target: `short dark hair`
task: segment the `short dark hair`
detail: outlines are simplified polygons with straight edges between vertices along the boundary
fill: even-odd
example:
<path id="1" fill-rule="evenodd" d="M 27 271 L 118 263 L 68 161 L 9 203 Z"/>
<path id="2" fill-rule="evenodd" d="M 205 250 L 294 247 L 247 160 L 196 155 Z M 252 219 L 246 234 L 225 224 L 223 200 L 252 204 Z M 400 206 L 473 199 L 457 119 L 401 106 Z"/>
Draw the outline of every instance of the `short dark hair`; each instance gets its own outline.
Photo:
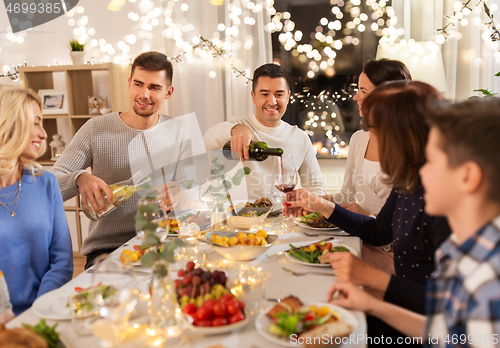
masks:
<path id="1" fill-rule="evenodd" d="M 364 65 L 363 69 L 363 73 L 365 73 L 370 81 L 374 86 L 378 86 L 387 81 L 404 80 L 412 80 L 411 74 L 406 66 L 403 62 L 396 60 L 385 59 L 374 60 L 370 60 Z"/>
<path id="2" fill-rule="evenodd" d="M 481 169 L 488 187 L 487 192 L 488 198 L 493 202 L 500 203 L 500 99 L 492 97 L 483 97 L 455 104 L 442 105 L 432 109 L 427 118 L 430 125 L 438 130 L 441 137 L 439 146 L 447 156 L 449 166 L 453 168 L 470 161 L 475 162 Z"/>
<path id="3" fill-rule="evenodd" d="M 269 63 L 261 66 L 254 71 L 252 82 L 252 91 L 255 92 L 255 88 L 257 84 L 259 77 L 263 76 L 267 76 L 273 78 L 284 78 L 286 82 L 288 89 L 290 89 L 290 85 L 288 79 L 288 72 L 281 66 L 273 63 Z"/>
<path id="4" fill-rule="evenodd" d="M 413 192 L 420 181 L 419 170 L 425 162 L 425 147 L 428 139 L 429 127 L 425 118 L 430 104 L 441 98 L 440 93 L 433 87 L 422 82 L 414 81 L 396 81 L 394 82 L 386 83 L 378 87 L 365 98 L 362 104 L 362 109 L 368 128 L 372 128 L 378 139 L 378 148 L 381 170 L 388 176 L 388 180 L 399 192 L 404 193 Z"/>
<path id="5" fill-rule="evenodd" d="M 172 84 L 173 74 L 173 69 L 172 64 L 166 55 L 160 52 L 154 51 L 148 51 L 150 52 L 145 52 L 136 57 L 132 65 L 130 77 L 131 79 L 136 67 L 140 67 L 148 71 L 160 71 L 164 70 L 166 72 L 166 76 L 167 84 L 170 85 Z"/>

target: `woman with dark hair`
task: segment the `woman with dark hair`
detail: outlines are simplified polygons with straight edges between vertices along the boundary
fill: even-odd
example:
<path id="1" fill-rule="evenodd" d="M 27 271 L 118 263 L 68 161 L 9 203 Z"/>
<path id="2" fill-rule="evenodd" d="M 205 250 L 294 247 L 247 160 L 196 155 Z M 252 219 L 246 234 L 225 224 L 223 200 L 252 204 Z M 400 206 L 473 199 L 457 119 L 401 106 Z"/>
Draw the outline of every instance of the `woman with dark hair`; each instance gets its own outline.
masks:
<path id="1" fill-rule="evenodd" d="M 366 215 L 377 215 L 390 194 L 391 186 L 385 181 L 380 167 L 377 141 L 377 137 L 362 129 L 354 133 L 351 137 L 343 185 L 341 191 L 334 195 L 325 197 L 327 199 L 341 205 L 348 210 Z M 362 106 L 364 99 L 378 86 L 387 81 L 406 80 L 411 80 L 411 76 L 406 66 L 402 62 L 395 60 L 381 59 L 368 61 L 363 68 L 363 72 L 359 75 L 358 90 L 353 99 L 358 102 L 361 117 L 363 117 Z"/>
<path id="2" fill-rule="evenodd" d="M 370 136 L 375 136 L 380 140 L 377 145 L 382 170 L 394 187 L 376 219 L 352 212 L 303 189 L 296 190 L 286 196 L 289 203 L 288 213 L 296 216 L 301 209 L 320 212 L 332 223 L 375 247 L 393 242 L 394 246 L 394 256 L 395 276 L 386 273 L 354 257 L 349 253 L 333 253 L 329 255 L 338 282 L 347 282 L 381 291 L 384 295 L 384 300 L 420 313 L 424 313 L 425 301 L 425 282 L 434 269 L 434 252 L 438 247 L 451 233 L 446 219 L 439 217 L 431 217 L 424 212 L 423 190 L 418 171 L 425 162 L 425 146 L 429 130 L 424 118 L 429 103 L 441 98 L 440 94 L 432 87 L 422 82 L 396 81 L 376 88 L 363 102 L 362 110 Z"/>

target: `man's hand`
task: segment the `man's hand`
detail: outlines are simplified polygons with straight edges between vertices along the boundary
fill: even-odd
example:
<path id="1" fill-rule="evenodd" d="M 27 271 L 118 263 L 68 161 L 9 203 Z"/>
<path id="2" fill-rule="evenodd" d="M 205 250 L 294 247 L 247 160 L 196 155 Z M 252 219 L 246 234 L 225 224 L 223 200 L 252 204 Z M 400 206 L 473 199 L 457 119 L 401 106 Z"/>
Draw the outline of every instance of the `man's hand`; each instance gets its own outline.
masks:
<path id="1" fill-rule="evenodd" d="M 328 254 L 330 264 L 334 270 L 335 275 L 338 283 L 351 283 L 357 286 L 366 286 L 385 292 L 390 280 L 390 275 L 378 269 L 371 266 L 367 263 L 359 259 L 349 252 L 336 252 Z"/>
<path id="2" fill-rule="evenodd" d="M 327 298 L 330 303 L 346 308 L 366 312 L 370 312 L 373 306 L 374 302 L 379 301 L 368 294 L 354 285 L 350 283 L 336 283 L 331 286 L 328 292 Z M 338 297 L 334 296 L 338 293 Z"/>
<path id="3" fill-rule="evenodd" d="M 342 207 L 350 211 L 360 214 L 368 216 L 371 215 L 367 212 L 361 207 L 356 203 L 348 203 L 343 205 L 342 206 Z"/>
<path id="4" fill-rule="evenodd" d="M 180 194 L 181 190 L 177 183 L 172 181 L 159 188 L 158 193 L 158 198 L 160 201 L 161 208 L 166 212 L 171 210 L 179 204 L 180 200 Z"/>
<path id="5" fill-rule="evenodd" d="M 251 141 L 255 140 L 255 136 L 251 129 L 245 125 L 237 124 L 231 130 L 231 141 L 230 139 L 231 147 L 231 151 L 238 154 L 243 162 L 249 159 L 248 147 Z M 233 155 L 233 159 L 239 159 L 234 155 Z"/>
<path id="6" fill-rule="evenodd" d="M 88 211 L 94 210 L 96 213 L 101 214 L 105 210 L 107 205 L 102 195 L 101 191 L 103 191 L 107 198 L 107 203 L 109 204 L 113 203 L 112 192 L 107 183 L 101 179 L 91 174 L 84 172 L 77 178 L 76 183 L 79 189 L 83 204 Z M 87 205 L 89 201 L 91 206 Z"/>

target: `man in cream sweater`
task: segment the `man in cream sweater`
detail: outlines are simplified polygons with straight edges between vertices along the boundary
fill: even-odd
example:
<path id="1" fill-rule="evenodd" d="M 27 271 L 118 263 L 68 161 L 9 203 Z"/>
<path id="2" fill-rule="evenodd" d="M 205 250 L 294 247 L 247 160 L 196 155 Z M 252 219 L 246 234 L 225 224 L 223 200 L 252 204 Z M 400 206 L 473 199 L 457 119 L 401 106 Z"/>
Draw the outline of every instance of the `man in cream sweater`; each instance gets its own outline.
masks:
<path id="1" fill-rule="evenodd" d="M 322 195 L 326 193 L 320 170 L 311 141 L 304 131 L 281 120 L 286 110 L 290 95 L 290 90 L 286 70 L 275 64 L 266 64 L 261 66 L 254 71 L 251 96 L 256 107 L 256 115 L 232 119 L 212 127 L 204 135 L 205 146 L 210 150 L 220 150 L 226 142 L 230 141 L 232 151 L 238 153 L 243 161 L 249 158 L 248 147 L 251 141 L 263 141 L 270 147 L 283 149 L 283 155 L 290 154 L 299 173 L 301 186 L 312 192 Z M 268 197 L 271 191 L 272 181 L 267 176 L 272 175 L 273 168 L 271 159 L 260 162 L 253 161 L 244 164 L 251 168 L 251 173 L 246 179 L 249 199 Z"/>

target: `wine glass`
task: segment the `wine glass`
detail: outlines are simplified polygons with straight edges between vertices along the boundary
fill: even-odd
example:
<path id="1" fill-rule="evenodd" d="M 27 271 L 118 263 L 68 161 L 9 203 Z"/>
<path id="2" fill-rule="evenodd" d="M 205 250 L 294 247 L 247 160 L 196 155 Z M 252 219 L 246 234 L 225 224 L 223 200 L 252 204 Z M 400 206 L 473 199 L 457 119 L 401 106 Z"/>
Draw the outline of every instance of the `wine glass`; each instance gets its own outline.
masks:
<path id="1" fill-rule="evenodd" d="M 281 197 L 283 212 L 286 202 L 286 193 L 292 191 L 295 187 L 297 183 L 298 179 L 298 175 L 297 170 L 292 157 L 290 154 L 285 154 L 278 157 L 273 157 L 273 183 L 274 187 L 282 193 Z M 289 227 L 290 219 L 283 214 L 283 217 L 280 226 L 284 232 L 290 232 Z"/>
<path id="2" fill-rule="evenodd" d="M 119 274 L 115 277 L 110 275 L 112 271 L 109 262 L 99 260 L 96 264 L 91 283 L 95 284 L 96 290 L 93 294 L 95 301 L 96 309 L 101 317 L 106 320 L 111 329 L 108 335 L 105 339 L 108 346 L 120 345 L 122 337 L 122 332 L 128 324 L 128 320 L 136 308 L 141 298 L 141 293 L 136 284 L 136 280 L 133 274 L 125 272 Z"/>

